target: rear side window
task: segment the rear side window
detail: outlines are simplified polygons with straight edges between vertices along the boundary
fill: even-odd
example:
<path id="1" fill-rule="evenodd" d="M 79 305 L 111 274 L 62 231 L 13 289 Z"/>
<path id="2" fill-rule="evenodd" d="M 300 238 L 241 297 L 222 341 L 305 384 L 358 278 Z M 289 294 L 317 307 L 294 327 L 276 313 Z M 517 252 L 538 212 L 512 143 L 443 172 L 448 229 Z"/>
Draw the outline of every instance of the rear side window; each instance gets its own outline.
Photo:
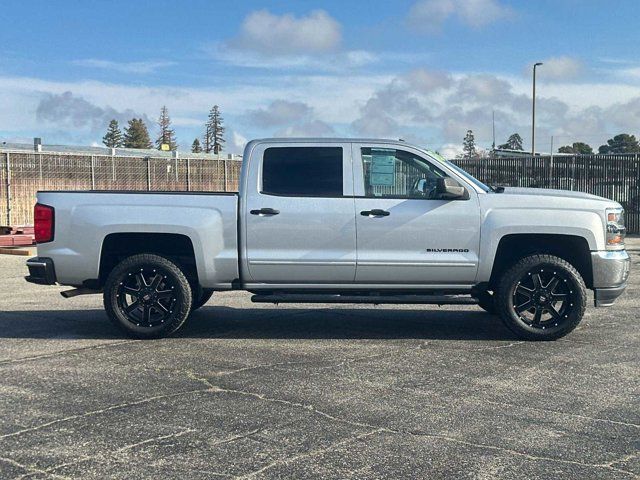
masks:
<path id="1" fill-rule="evenodd" d="M 339 147 L 270 147 L 264 151 L 262 170 L 262 193 L 278 195 L 332 197 L 343 195 L 343 149 Z"/>

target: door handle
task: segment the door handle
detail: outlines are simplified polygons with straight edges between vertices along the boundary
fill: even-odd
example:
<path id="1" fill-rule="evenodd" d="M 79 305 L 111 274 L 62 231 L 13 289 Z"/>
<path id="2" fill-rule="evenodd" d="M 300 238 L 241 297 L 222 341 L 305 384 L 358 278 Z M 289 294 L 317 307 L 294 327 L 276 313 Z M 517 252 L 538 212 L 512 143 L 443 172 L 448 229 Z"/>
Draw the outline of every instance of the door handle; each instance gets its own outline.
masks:
<path id="1" fill-rule="evenodd" d="M 279 210 L 276 210 L 272 208 L 262 208 L 260 209 L 252 210 L 251 209 L 250 214 L 255 215 L 276 215 L 280 213 Z"/>
<path id="2" fill-rule="evenodd" d="M 389 216 L 390 212 L 380 209 L 374 209 L 372 210 L 368 210 L 362 211 L 359 213 L 363 216 Z"/>

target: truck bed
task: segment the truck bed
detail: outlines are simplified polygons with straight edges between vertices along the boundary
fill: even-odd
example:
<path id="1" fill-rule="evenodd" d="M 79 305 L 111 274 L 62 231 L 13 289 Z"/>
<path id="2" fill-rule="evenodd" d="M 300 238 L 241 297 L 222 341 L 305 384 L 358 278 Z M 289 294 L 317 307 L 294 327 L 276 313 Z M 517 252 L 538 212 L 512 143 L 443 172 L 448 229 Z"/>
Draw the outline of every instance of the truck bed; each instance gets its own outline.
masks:
<path id="1" fill-rule="evenodd" d="M 203 287 L 214 288 L 229 288 L 232 281 L 238 278 L 238 240 L 237 236 L 238 194 L 227 192 L 97 191 L 41 191 L 37 193 L 37 202 L 55 207 L 55 233 L 53 242 L 39 244 L 37 253 L 41 256 L 51 256 L 56 258 L 56 275 L 58 282 L 71 285 L 82 285 L 85 281 L 97 279 L 103 242 L 110 234 L 141 233 L 175 234 L 186 236 L 191 241 L 196 259 L 198 277 Z"/>

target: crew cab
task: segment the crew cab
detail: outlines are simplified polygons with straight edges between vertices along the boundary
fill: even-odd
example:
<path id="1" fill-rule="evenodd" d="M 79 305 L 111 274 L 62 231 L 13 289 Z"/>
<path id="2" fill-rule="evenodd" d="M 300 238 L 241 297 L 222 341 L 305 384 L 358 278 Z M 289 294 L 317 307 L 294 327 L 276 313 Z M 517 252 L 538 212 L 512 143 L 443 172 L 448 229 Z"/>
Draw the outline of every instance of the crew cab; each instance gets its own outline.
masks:
<path id="1" fill-rule="evenodd" d="M 626 288 L 630 261 L 624 246 L 625 227 L 622 207 L 616 202 L 585 193 L 539 189 L 489 187 L 435 153 L 401 141 L 360 139 L 286 139 L 251 140 L 244 151 L 239 193 L 106 191 L 38 192 L 35 210 L 35 228 L 38 256 L 27 261 L 30 283 L 73 285 L 63 296 L 102 292 L 107 316 L 128 334 L 141 338 L 163 337 L 179 330 L 193 310 L 202 306 L 217 291 L 244 289 L 252 293 L 252 301 L 273 303 L 474 304 L 499 317 L 518 336 L 533 340 L 552 340 L 567 334 L 579 324 L 587 304 L 587 289 L 593 290 L 595 307 L 610 306 Z"/>

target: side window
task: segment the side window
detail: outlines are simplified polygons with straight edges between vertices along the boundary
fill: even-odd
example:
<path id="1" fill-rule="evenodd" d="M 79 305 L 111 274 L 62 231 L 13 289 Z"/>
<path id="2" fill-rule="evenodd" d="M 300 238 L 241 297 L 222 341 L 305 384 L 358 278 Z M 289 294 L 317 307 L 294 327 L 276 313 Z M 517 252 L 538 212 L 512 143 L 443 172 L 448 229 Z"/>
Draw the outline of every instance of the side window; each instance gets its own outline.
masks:
<path id="1" fill-rule="evenodd" d="M 415 198 L 420 199 L 435 198 L 437 180 L 448 176 L 447 174 L 423 158 L 403 150 L 378 148 L 362 148 L 361 153 L 363 164 L 365 195 L 369 197 Z"/>
<path id="2" fill-rule="evenodd" d="M 339 147 L 271 147 L 266 149 L 263 156 L 262 173 L 262 193 L 278 195 L 332 197 L 343 195 L 343 149 Z"/>

